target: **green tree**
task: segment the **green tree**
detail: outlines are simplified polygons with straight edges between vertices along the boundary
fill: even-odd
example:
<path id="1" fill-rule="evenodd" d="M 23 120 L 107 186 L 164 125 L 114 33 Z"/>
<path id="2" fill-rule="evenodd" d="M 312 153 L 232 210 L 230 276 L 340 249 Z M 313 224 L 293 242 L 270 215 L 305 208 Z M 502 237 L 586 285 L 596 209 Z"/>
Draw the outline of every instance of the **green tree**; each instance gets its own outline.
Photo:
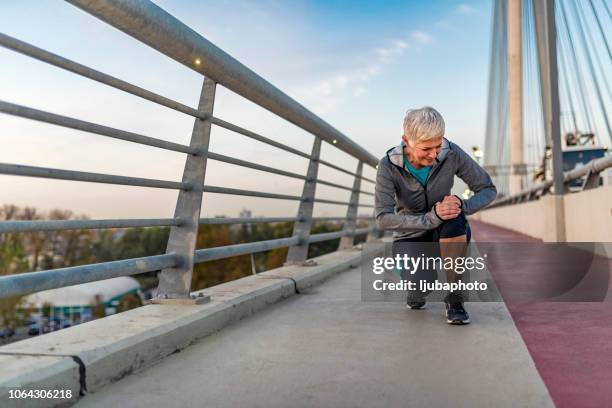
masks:
<path id="1" fill-rule="evenodd" d="M 122 234 L 115 230 L 110 229 L 98 231 L 97 237 L 91 246 L 91 250 L 93 262 L 106 262 L 121 259 L 137 258 L 146 256 L 163 254 L 165 253 L 170 230 L 169 227 L 152 227 L 150 228 L 129 228 L 124 230 Z M 153 271 L 135 276 L 140 283 L 142 287 L 146 289 L 157 286 L 157 275 L 159 271 Z M 119 238 L 115 238 L 118 234 Z"/>
<path id="2" fill-rule="evenodd" d="M 49 318 L 51 315 L 51 310 L 53 306 L 51 303 L 46 302 L 42 305 L 41 310 L 41 315 L 44 317 Z"/>
<path id="3" fill-rule="evenodd" d="M 308 258 L 312 258 L 324 255 L 335 251 L 338 249 L 340 238 L 332 240 L 324 241 L 312 244 L 309 247 L 308 254 Z M 311 235 L 322 233 L 334 232 L 342 229 L 342 225 L 336 225 L 328 223 L 315 223 L 311 229 Z"/>
<path id="4" fill-rule="evenodd" d="M 196 264 L 192 278 L 192 290 L 197 290 L 201 289 L 249 275 L 251 270 L 250 263 L 250 255 L 245 255 Z M 209 248 L 229 245 L 237 243 L 232 238 L 229 225 L 201 225 L 198 232 L 196 248 Z"/>
<path id="5" fill-rule="evenodd" d="M 122 312 L 142 306 L 142 302 L 140 298 L 136 295 L 132 294 L 128 294 L 123 296 L 120 300 L 117 309 L 117 313 Z"/>
<path id="6" fill-rule="evenodd" d="M 11 275 L 26 272 L 29 266 L 26 252 L 23 245 L 21 234 L 11 233 L 0 234 L 0 275 Z M 17 324 L 17 311 L 23 300 L 23 296 L 8 296 L 10 297 L 0 298 L 0 328 L 7 326 L 14 329 Z M 14 220 L 19 218 L 20 214 L 19 208 L 13 205 L 5 205 L 0 208 L 0 220 Z"/>
<path id="7" fill-rule="evenodd" d="M 95 319 L 102 318 L 106 316 L 106 310 L 105 305 L 100 295 L 96 295 L 93 301 L 93 304 L 91 309 L 92 311 L 92 318 Z"/>

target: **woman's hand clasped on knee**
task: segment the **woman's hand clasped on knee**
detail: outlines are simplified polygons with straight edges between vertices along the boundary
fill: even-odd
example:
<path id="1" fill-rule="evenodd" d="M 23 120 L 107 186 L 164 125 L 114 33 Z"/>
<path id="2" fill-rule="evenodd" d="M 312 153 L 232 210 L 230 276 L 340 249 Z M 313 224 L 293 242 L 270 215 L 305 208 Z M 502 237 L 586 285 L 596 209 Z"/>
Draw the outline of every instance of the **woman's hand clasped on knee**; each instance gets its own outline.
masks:
<path id="1" fill-rule="evenodd" d="M 461 207 L 459 199 L 457 197 L 450 195 L 452 196 L 445 196 L 442 202 L 436 202 L 435 209 L 437 216 L 443 220 L 449 220 L 457 217 L 461 212 Z"/>

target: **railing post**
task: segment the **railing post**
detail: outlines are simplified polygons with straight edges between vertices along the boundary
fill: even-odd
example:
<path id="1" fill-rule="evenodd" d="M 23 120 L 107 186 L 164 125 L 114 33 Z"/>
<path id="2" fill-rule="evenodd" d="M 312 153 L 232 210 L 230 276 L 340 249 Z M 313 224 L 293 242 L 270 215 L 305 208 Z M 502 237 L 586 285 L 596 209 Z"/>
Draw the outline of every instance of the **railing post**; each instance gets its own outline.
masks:
<path id="1" fill-rule="evenodd" d="M 190 184 L 194 187 L 190 191 L 183 190 L 179 191 L 174 217 L 182 220 L 181 225 L 171 227 L 167 248 L 167 253 L 175 252 L 180 262 L 176 267 L 163 269 L 159 275 L 159 284 L 156 297 L 152 303 L 191 303 L 195 301 L 189 298 L 194 262 L 194 253 L 196 244 L 203 193 L 201 187 L 204 183 L 211 127 L 210 119 L 203 120 L 196 117 L 193 129 L 190 146 L 199 150 L 200 154 L 189 154 L 186 159 L 182 181 Z M 216 83 L 211 79 L 205 77 L 198 106 L 198 112 L 207 115 L 212 115 L 214 104 Z M 196 303 L 200 303 L 209 299 L 200 297 L 196 299 Z"/>
<path id="2" fill-rule="evenodd" d="M 307 241 L 309 237 L 312 224 L 312 217 L 318 170 L 321 145 L 321 138 L 315 137 L 308 169 L 301 199 L 298 211 L 298 220 L 294 225 L 293 236 L 300 236 L 300 244 L 290 247 L 287 255 L 286 264 L 304 264 L 307 258 L 309 245 Z"/>
<path id="3" fill-rule="evenodd" d="M 366 242 L 373 242 L 379 239 L 380 237 L 380 232 L 377 228 L 376 230 L 376 225 L 375 212 L 373 211 L 372 217 L 368 224 L 370 228 L 374 228 L 372 231 L 367 234 Z"/>
<path id="4" fill-rule="evenodd" d="M 347 211 L 346 218 L 343 229 L 344 232 L 354 233 L 356 226 L 356 221 L 359 199 L 359 192 L 361 185 L 361 178 L 363 166 L 363 162 L 359 160 L 358 164 Z M 341 238 L 339 245 L 338 250 L 343 250 L 351 248 L 354 246 L 354 235 L 346 235 Z"/>

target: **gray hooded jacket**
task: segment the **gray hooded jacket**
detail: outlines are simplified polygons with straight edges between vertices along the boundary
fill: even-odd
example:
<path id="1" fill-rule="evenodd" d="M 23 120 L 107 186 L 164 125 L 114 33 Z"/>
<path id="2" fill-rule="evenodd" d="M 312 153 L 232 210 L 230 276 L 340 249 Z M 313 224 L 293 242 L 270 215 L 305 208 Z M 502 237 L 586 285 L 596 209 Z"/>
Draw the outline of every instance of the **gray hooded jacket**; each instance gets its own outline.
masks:
<path id="1" fill-rule="evenodd" d="M 425 187 L 409 172 L 405 169 L 403 161 L 403 143 L 389 150 L 378 163 L 375 190 L 375 215 L 378 228 L 384 230 L 393 230 L 393 240 L 423 235 L 426 230 L 437 228 L 442 222 L 435 212 L 435 204 L 451 192 L 455 174 L 466 183 L 475 194 L 467 201 L 460 198 L 463 212 L 467 216 L 485 207 L 495 199 L 497 191 L 489 175 L 465 152 L 458 146 L 444 138 L 442 147 L 429 173 Z"/>

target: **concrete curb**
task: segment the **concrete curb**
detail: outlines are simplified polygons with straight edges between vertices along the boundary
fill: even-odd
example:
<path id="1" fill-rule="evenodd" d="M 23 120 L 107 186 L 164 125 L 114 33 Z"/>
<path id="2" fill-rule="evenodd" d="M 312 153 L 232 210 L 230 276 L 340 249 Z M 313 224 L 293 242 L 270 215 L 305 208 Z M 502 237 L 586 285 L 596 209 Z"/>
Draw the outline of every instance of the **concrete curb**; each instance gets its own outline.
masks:
<path id="1" fill-rule="evenodd" d="M 35 407 L 64 406 L 71 405 L 79 399 L 80 381 L 79 365 L 70 357 L 63 356 L 0 354 L 0 396 L 0 407 Z M 24 390 L 63 390 L 65 395 L 69 389 L 71 397 L 66 399 L 32 398 L 20 398 L 15 393 Z"/>
<path id="2" fill-rule="evenodd" d="M 0 357 L 4 373 L 0 377 L 0 396 L 3 407 L 9 387 L 19 387 L 23 389 L 71 389 L 74 394 L 93 392 L 136 371 L 145 368 L 236 321 L 248 316 L 262 308 L 297 293 L 301 290 L 317 284 L 342 271 L 360 265 L 366 257 L 375 255 L 378 251 L 366 254 L 356 249 L 335 252 L 316 258 L 317 266 L 286 266 L 205 289 L 201 292 L 211 296 L 211 302 L 201 305 L 164 305 L 152 304 L 67 329 L 0 347 Z M 46 399 L 36 400 L 29 399 L 20 401 L 28 404 L 19 406 L 50 406 L 69 405 L 75 401 Z"/>

